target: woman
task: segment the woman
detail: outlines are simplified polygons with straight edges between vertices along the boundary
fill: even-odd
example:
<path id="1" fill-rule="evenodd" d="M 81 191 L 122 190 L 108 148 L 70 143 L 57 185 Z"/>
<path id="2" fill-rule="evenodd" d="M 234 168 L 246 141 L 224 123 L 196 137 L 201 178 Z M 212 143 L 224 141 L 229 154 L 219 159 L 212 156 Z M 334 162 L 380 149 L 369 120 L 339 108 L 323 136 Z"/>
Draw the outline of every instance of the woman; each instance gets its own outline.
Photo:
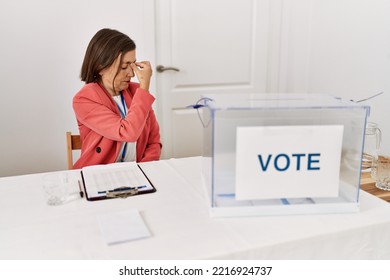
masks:
<path id="1" fill-rule="evenodd" d="M 73 106 L 79 127 L 82 144 L 81 156 L 73 167 L 78 168 L 91 165 L 112 163 L 122 161 L 134 161 L 141 162 L 146 161 L 159 160 L 161 152 L 159 128 L 152 106 L 155 99 L 149 92 L 150 81 L 152 74 L 152 68 L 148 61 L 136 62 L 136 47 L 134 42 L 126 35 L 118 31 L 110 29 L 102 29 L 95 34 L 88 45 L 82 66 L 80 76 L 85 85 L 75 96 L 73 100 Z M 129 81 L 136 75 L 139 83 Z"/>

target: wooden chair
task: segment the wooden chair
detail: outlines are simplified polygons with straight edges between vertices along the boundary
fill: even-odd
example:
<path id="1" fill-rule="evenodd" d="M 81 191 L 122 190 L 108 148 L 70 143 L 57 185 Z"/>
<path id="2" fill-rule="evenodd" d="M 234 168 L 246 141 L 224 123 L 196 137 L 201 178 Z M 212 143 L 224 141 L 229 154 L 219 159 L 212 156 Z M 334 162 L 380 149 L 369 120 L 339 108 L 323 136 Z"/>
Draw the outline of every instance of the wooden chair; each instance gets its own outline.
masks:
<path id="1" fill-rule="evenodd" d="M 80 135 L 72 135 L 72 133 L 70 132 L 66 132 L 67 151 L 67 156 L 68 168 L 69 170 L 72 169 L 73 165 L 73 151 L 76 150 L 81 150 L 82 145 Z"/>

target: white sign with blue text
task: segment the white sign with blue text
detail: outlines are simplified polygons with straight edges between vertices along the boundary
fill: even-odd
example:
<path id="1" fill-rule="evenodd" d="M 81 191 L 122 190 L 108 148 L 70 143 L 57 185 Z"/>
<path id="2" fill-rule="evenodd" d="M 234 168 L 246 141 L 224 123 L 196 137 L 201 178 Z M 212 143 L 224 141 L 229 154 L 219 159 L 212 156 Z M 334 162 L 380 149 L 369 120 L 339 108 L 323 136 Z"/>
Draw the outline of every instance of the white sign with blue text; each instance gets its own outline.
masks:
<path id="1" fill-rule="evenodd" d="M 244 200 L 286 198 L 323 197 L 337 197 L 339 190 L 339 178 L 341 154 L 344 127 L 340 125 L 311 125 L 309 126 L 274 126 L 252 127 L 237 127 L 236 150 L 236 199 Z"/>

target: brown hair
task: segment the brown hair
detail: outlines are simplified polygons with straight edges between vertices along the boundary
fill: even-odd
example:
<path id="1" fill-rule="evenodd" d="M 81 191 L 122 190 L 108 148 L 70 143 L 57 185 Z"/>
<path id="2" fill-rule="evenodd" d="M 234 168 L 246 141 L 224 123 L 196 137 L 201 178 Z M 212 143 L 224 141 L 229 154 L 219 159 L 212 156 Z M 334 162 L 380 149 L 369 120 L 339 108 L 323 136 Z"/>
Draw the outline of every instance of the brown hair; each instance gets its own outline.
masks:
<path id="1" fill-rule="evenodd" d="M 129 51 L 135 50 L 136 46 L 133 40 L 126 35 L 116 30 L 106 28 L 100 30 L 94 35 L 89 44 L 86 51 L 81 69 L 80 76 L 81 80 L 88 84 L 92 82 L 100 82 L 101 76 L 100 78 L 99 72 L 104 69 L 111 66 L 115 60 L 121 53 L 125 54 Z M 118 73 L 120 69 L 120 65 L 119 64 Z"/>

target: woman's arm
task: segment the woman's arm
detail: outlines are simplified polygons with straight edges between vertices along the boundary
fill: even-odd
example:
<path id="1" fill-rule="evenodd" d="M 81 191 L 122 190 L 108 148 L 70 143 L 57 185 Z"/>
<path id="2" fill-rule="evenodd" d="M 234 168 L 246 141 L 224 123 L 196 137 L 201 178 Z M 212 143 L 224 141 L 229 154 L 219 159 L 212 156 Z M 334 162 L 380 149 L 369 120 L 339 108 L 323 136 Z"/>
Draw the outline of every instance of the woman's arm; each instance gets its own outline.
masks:
<path id="1" fill-rule="evenodd" d="M 152 109 L 149 116 L 151 125 L 150 126 L 150 130 L 147 141 L 145 150 L 140 161 L 142 162 L 147 161 L 159 160 L 161 155 L 161 150 L 162 146 L 160 138 L 160 133 L 159 126 L 154 113 Z"/>
<path id="2" fill-rule="evenodd" d="M 84 88 L 73 98 L 73 107 L 78 121 L 97 133 L 109 139 L 116 141 L 136 142 L 139 137 L 145 125 L 146 120 L 149 114 L 152 109 L 152 105 L 155 99 L 149 92 L 139 88 L 135 92 L 130 106 L 128 109 L 128 113 L 123 120 L 117 112 L 116 105 L 112 103 L 106 93 L 96 84 L 94 86 Z"/>

